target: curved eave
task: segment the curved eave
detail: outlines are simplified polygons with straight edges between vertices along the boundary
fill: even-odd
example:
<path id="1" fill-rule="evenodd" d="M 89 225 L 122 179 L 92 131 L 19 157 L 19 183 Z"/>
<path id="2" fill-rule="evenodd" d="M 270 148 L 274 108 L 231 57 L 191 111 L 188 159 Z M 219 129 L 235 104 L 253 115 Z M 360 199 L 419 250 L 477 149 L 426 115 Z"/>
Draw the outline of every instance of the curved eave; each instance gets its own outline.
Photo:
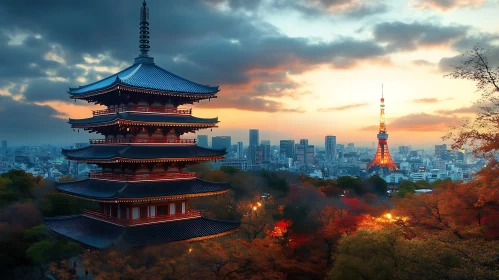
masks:
<path id="1" fill-rule="evenodd" d="M 83 128 L 102 127 L 116 125 L 121 125 L 144 126 L 152 126 L 185 127 L 189 127 L 210 128 L 217 127 L 218 122 L 208 123 L 185 123 L 163 122 L 142 122 L 132 121 L 120 120 L 116 120 L 109 122 L 96 123 L 88 124 L 71 124 L 71 120 L 67 123 L 70 123 L 72 128 Z"/>
<path id="2" fill-rule="evenodd" d="M 81 161 L 89 163 L 119 163 L 123 162 L 130 163 L 142 163 L 165 162 L 179 162 L 206 161 L 210 161 L 219 159 L 223 158 L 225 154 L 216 156 L 202 157 L 198 157 L 176 158 L 165 158 L 143 159 L 135 159 L 115 157 L 107 159 L 80 158 L 66 156 L 63 152 L 67 159 L 72 160 Z"/>
<path id="3" fill-rule="evenodd" d="M 95 96 L 104 94 L 118 90 L 123 90 L 154 95 L 161 95 L 175 97 L 180 97 L 194 99 L 198 99 L 217 98 L 216 95 L 220 90 L 218 86 L 212 87 L 214 92 L 208 93 L 183 92 L 158 90 L 156 89 L 133 87 L 119 82 L 115 82 L 109 86 L 105 88 L 80 94 L 71 92 L 71 88 L 68 92 L 71 99 L 84 99 Z"/>
<path id="4" fill-rule="evenodd" d="M 200 193 L 179 195 L 163 196 L 154 197 L 134 198 L 121 198 L 117 197 L 105 199 L 103 198 L 98 198 L 76 194 L 61 190 L 57 189 L 62 193 L 72 197 L 79 198 L 91 201 L 99 202 L 116 203 L 125 203 L 144 202 L 148 202 L 168 200 L 179 200 L 189 198 L 209 196 L 217 195 L 226 193 L 230 190 L 228 189 L 217 191 Z"/>

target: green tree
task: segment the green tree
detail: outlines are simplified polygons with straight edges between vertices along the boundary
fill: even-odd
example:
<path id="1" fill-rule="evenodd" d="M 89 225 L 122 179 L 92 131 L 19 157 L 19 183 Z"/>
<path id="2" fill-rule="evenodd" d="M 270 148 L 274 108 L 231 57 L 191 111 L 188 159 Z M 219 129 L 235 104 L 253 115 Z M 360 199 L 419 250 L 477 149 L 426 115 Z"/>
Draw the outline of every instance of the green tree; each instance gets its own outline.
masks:
<path id="1" fill-rule="evenodd" d="M 81 246 L 77 243 L 69 241 L 63 240 L 58 241 L 56 240 L 50 240 L 44 239 L 33 244 L 26 252 L 26 256 L 31 260 L 33 264 L 38 265 L 41 271 L 42 275 L 44 275 L 47 268 L 48 263 L 53 261 L 57 262 L 66 258 L 74 256 L 81 252 Z"/>
<path id="2" fill-rule="evenodd" d="M 387 184 L 385 180 L 379 176 L 371 176 L 369 179 L 369 181 L 372 187 L 374 193 L 382 195 L 386 195 L 387 191 Z"/>
<path id="3" fill-rule="evenodd" d="M 365 189 L 361 182 L 358 178 L 354 178 L 350 176 L 342 176 L 337 179 L 337 185 L 342 189 L 348 189 L 352 191 L 357 195 L 361 195 L 365 193 Z"/>
<path id="4" fill-rule="evenodd" d="M 413 193 L 414 194 L 417 188 L 417 186 L 414 182 L 407 180 L 403 180 L 400 185 L 399 189 L 397 190 L 396 195 L 397 197 L 401 198 L 405 197 L 405 195 L 409 193 Z"/>

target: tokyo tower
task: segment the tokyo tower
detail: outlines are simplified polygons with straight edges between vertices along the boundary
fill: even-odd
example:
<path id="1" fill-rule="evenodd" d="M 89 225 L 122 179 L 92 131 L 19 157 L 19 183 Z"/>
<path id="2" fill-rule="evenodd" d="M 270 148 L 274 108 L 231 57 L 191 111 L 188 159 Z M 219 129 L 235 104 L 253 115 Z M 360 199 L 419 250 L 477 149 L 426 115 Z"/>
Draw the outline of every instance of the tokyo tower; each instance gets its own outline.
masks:
<path id="1" fill-rule="evenodd" d="M 385 117 L 385 107 L 384 103 L 383 90 L 382 91 L 382 95 L 380 107 L 380 121 L 379 132 L 377 135 L 378 145 L 375 156 L 369 165 L 367 169 L 368 170 L 374 166 L 387 167 L 391 171 L 399 169 L 394 162 L 389 152 L 387 143 L 388 135 L 386 130 Z"/>

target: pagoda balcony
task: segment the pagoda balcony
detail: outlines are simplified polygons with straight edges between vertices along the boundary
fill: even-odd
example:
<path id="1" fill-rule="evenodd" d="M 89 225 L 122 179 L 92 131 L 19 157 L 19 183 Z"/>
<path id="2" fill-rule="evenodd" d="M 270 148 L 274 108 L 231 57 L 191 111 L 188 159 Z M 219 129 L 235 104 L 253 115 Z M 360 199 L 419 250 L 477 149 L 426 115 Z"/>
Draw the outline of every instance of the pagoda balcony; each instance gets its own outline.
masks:
<path id="1" fill-rule="evenodd" d="M 189 211 L 184 214 L 163 215 L 161 216 L 140 218 L 136 219 L 127 219 L 106 215 L 94 210 L 85 210 L 85 208 L 82 212 L 83 216 L 85 216 L 107 222 L 127 227 L 131 227 L 143 225 L 153 224 L 165 222 L 192 219 L 202 217 L 202 212 L 197 210 L 193 211 Z"/>
<path id="2" fill-rule="evenodd" d="M 161 138 L 157 139 L 151 138 L 140 138 L 137 137 L 133 138 L 119 138 L 109 139 L 111 138 L 105 139 L 91 139 L 89 143 L 93 145 L 110 144 L 188 144 L 195 145 L 198 141 L 195 139 L 171 139 Z"/>
<path id="3" fill-rule="evenodd" d="M 196 172 L 175 172 L 153 173 L 148 173 L 126 174 L 120 174 L 105 172 L 90 172 L 88 175 L 89 178 L 94 179 L 110 181 L 119 181 L 123 182 L 136 181 L 160 181 L 164 180 L 187 179 L 196 179 Z"/>
<path id="4" fill-rule="evenodd" d="M 93 115 L 95 116 L 112 114 L 125 112 L 129 112 L 152 113 L 169 114 L 180 115 L 191 115 L 192 109 L 165 108 L 162 107 L 144 106 L 125 106 L 121 107 L 110 108 L 102 110 L 97 110 L 93 111 Z"/>

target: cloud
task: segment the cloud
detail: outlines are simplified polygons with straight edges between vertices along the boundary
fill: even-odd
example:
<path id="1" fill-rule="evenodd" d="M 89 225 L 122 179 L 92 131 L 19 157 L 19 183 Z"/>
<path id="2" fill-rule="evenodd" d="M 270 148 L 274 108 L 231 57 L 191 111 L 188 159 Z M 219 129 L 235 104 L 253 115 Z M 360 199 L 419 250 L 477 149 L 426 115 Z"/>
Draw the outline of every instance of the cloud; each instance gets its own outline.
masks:
<path id="1" fill-rule="evenodd" d="M 404 51 L 417 49 L 419 47 L 432 47 L 442 45 L 448 45 L 457 40 L 464 37 L 467 33 L 469 27 L 456 25 L 457 26 L 440 26 L 435 24 L 414 22 L 412 23 L 397 22 L 386 22 L 375 25 L 374 30 L 374 36 L 377 41 L 388 43 L 388 49 L 392 51 Z"/>
<path id="2" fill-rule="evenodd" d="M 414 64 L 418 66 L 426 66 L 428 67 L 437 65 L 435 63 L 429 62 L 430 61 L 419 59 L 421 60 L 413 60 L 413 64 Z"/>
<path id="3" fill-rule="evenodd" d="M 320 108 L 316 111 L 319 112 L 326 112 L 337 111 L 341 111 L 348 110 L 361 107 L 367 106 L 370 104 L 366 103 L 352 103 L 354 104 L 350 104 L 336 107 Z"/>
<path id="4" fill-rule="evenodd" d="M 293 113 L 305 113 L 304 109 L 298 108 L 286 108 L 282 102 L 267 99 L 259 97 L 240 96 L 238 97 L 229 97 L 217 100 L 213 102 L 203 104 L 201 108 L 222 108 L 231 109 L 236 108 L 240 110 L 260 112 L 265 112 L 272 113 L 276 112 Z"/>
<path id="5" fill-rule="evenodd" d="M 438 99 L 440 98 L 421 98 L 419 99 L 415 99 L 411 102 L 415 103 L 430 104 L 434 103 L 438 103 L 450 100 L 452 100 L 455 98 Z"/>
<path id="6" fill-rule="evenodd" d="M 401 131 L 424 132 L 446 131 L 452 126 L 458 124 L 459 118 L 445 116 L 432 114 L 422 113 L 414 113 L 416 114 L 411 114 L 397 118 L 387 124 L 387 131 Z M 369 126 L 360 129 L 370 131 L 377 129 L 377 126 Z"/>
<path id="7" fill-rule="evenodd" d="M 309 16 L 315 16 L 327 13 L 332 15 L 336 15 L 359 19 L 377 14 L 385 13 L 389 10 L 387 5 L 383 2 L 377 1 L 372 2 L 356 0 L 304 0 L 300 1 L 285 1 L 295 9 Z M 290 2 L 294 2 L 296 4 L 291 5 Z"/>
<path id="8" fill-rule="evenodd" d="M 457 41 L 453 44 L 453 48 L 458 51 L 464 53 L 471 50 L 474 46 L 478 45 L 485 50 L 484 54 L 488 61 L 490 67 L 493 68 L 499 67 L 499 46 L 495 42 L 499 39 L 499 35 L 491 34 L 479 34 L 481 35 L 469 36 L 461 39 Z M 463 54 L 454 56 L 442 58 L 439 62 L 438 66 L 440 71 L 445 72 L 449 72 L 453 70 L 455 66 L 462 65 L 462 62 L 467 59 Z"/>
<path id="9" fill-rule="evenodd" d="M 446 109 L 438 110 L 435 112 L 444 115 L 464 114 L 474 114 L 478 111 L 480 106 L 476 104 L 474 104 L 470 106 L 453 109 Z"/>
<path id="10" fill-rule="evenodd" d="M 78 132 L 73 132 L 66 120 L 57 117 L 60 113 L 47 106 L 41 106 L 12 100 L 9 96 L 0 96 L 0 117 L 3 121 L 0 124 L 0 129 L 2 132 L 2 140 L 16 143 L 16 145 L 38 145 L 41 143 L 49 143 L 57 145 L 65 145 L 72 144 L 76 142 L 87 142 L 89 134 L 83 131 Z"/>
<path id="11" fill-rule="evenodd" d="M 478 7 L 484 4 L 487 0 L 414 0 L 412 3 L 414 7 L 419 9 L 430 10 L 435 10 L 446 11 L 454 9 L 461 8 Z"/>

